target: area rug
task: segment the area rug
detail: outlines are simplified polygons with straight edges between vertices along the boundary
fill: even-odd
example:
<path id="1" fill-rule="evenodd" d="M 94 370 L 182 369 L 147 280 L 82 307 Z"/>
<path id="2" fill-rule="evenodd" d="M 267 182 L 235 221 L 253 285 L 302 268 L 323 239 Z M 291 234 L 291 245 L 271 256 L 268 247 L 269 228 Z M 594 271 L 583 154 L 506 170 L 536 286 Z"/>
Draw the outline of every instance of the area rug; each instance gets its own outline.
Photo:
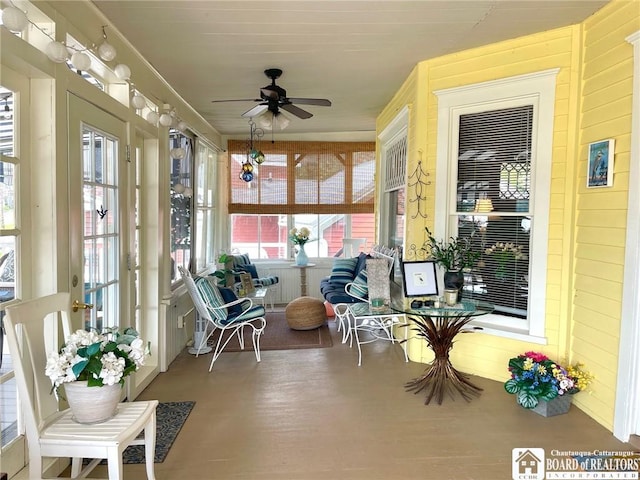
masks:
<path id="1" fill-rule="evenodd" d="M 292 330 L 286 322 L 285 311 L 267 311 L 265 318 L 267 322 L 265 330 L 260 340 L 260 351 L 273 350 L 283 350 L 298 349 L 321 348 L 331 347 L 333 345 L 330 332 L 327 324 L 312 330 Z M 237 337 L 233 338 L 225 348 L 223 352 L 236 352 L 243 351 L 253 353 L 253 348 L 251 336 L 249 330 L 245 330 L 245 349 L 241 351 Z M 208 342 L 210 346 L 214 346 L 218 339 L 218 334 L 217 332 L 212 335 Z"/>
<path id="2" fill-rule="evenodd" d="M 182 402 L 165 402 L 159 403 L 156 412 L 156 445 L 154 463 L 162 463 L 165 459 L 169 451 L 186 420 L 195 405 L 195 401 L 184 401 Z M 145 462 L 144 445 L 133 445 L 126 448 L 123 454 L 123 464 L 140 464 Z"/>

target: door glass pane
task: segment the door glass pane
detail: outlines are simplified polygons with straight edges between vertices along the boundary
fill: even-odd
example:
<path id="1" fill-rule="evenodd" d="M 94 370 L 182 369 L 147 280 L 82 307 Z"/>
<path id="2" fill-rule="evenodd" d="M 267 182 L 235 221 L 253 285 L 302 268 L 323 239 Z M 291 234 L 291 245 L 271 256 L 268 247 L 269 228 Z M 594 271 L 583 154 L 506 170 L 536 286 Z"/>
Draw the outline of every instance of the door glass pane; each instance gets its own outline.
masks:
<path id="1" fill-rule="evenodd" d="M 84 272 L 85 302 L 95 306 L 84 311 L 85 328 L 95 328 L 99 330 L 107 327 L 118 326 L 119 310 L 117 290 L 119 279 L 119 233 L 117 221 L 119 211 L 117 176 L 117 140 L 87 126 L 83 128 L 83 160 L 84 182 L 83 186 L 84 224 Z"/>

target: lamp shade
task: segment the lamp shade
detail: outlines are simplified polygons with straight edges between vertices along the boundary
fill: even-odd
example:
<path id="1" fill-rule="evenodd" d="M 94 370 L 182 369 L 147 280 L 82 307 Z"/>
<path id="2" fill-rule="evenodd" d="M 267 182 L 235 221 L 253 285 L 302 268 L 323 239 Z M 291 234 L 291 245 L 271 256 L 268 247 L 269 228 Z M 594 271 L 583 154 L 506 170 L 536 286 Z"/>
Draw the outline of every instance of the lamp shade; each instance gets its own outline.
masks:
<path id="1" fill-rule="evenodd" d="M 68 59 L 69 53 L 65 45 L 61 43 L 56 41 L 51 41 L 46 47 L 45 52 L 49 59 L 56 63 L 64 63 Z"/>
<path id="2" fill-rule="evenodd" d="M 123 80 L 127 80 L 129 79 L 131 75 L 131 71 L 129 67 L 127 65 L 123 64 L 118 64 L 114 69 L 114 73 L 118 79 Z"/>
<path id="3" fill-rule="evenodd" d="M 135 109 L 141 109 L 145 107 L 146 103 L 146 101 L 144 97 L 137 92 L 135 92 L 132 98 L 131 102 Z"/>
<path id="4" fill-rule="evenodd" d="M 474 212 L 479 213 L 488 213 L 494 210 L 493 203 L 492 205 L 492 200 L 488 198 L 482 198 L 476 200 Z"/>
<path id="5" fill-rule="evenodd" d="M 160 125 L 167 127 L 171 125 L 172 121 L 172 116 L 168 113 L 164 113 L 160 115 L 159 120 Z"/>
<path id="6" fill-rule="evenodd" d="M 110 44 L 105 41 L 98 48 L 98 54 L 101 59 L 105 61 L 110 61 L 116 58 L 116 49 Z"/>
<path id="7" fill-rule="evenodd" d="M 10 6 L 3 9 L 1 17 L 2 19 L 2 23 L 5 27 L 11 31 L 16 32 L 21 32 L 27 27 L 28 23 L 28 19 L 25 13 L 19 9 L 15 7 Z"/>
<path id="8" fill-rule="evenodd" d="M 149 123 L 153 125 L 157 125 L 159 118 L 159 117 L 158 113 L 154 111 L 151 111 L 147 114 L 146 119 Z"/>
<path id="9" fill-rule="evenodd" d="M 91 66 L 91 57 L 83 52 L 74 52 L 71 57 L 71 62 L 75 69 L 83 71 L 88 71 Z"/>

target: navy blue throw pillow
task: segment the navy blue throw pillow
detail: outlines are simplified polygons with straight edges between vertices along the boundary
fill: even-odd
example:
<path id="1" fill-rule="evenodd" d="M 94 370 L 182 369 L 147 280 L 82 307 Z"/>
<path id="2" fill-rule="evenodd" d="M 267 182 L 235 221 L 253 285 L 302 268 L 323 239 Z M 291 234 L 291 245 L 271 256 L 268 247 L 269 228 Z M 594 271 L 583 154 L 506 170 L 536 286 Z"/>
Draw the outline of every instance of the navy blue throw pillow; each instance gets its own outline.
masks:
<path id="1" fill-rule="evenodd" d="M 243 265 L 237 268 L 239 269 L 239 270 L 250 274 L 252 279 L 257 279 L 258 277 L 257 270 L 256 266 L 252 264 L 247 264 L 249 265 Z"/>
<path id="2" fill-rule="evenodd" d="M 238 300 L 238 298 L 232 289 L 224 287 L 218 287 L 225 304 Z M 228 308 L 228 315 L 239 315 L 242 311 L 242 305 L 243 304 L 239 303 Z"/>

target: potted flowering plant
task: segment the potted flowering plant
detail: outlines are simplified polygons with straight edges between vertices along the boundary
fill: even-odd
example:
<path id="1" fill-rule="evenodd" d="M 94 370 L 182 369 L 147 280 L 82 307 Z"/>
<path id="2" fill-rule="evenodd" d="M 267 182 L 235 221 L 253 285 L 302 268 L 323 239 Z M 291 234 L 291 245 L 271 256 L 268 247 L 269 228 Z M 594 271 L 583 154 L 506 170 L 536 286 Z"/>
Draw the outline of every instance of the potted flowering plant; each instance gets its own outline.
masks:
<path id="1" fill-rule="evenodd" d="M 559 397 L 572 395 L 587 388 L 593 378 L 591 374 L 583 369 L 583 365 L 578 363 L 564 367 L 541 353 L 530 351 L 509 360 L 508 368 L 512 377 L 504 383 L 505 390 L 511 394 L 515 394 L 518 404 L 528 409 L 534 409 L 542 402 L 547 402 Z"/>
<path id="2" fill-rule="evenodd" d="M 135 329 L 129 327 L 122 332 L 115 328 L 110 328 L 101 333 L 94 331 L 77 330 L 69 336 L 58 353 L 53 352 L 48 356 L 45 372 L 52 382 L 52 391 L 58 392 L 59 387 L 63 384 L 66 397 L 77 421 L 81 423 L 94 423 L 108 419 L 115 413 L 115 409 L 120 398 L 120 391 L 126 377 L 137 370 L 143 365 L 149 350 Z M 86 413 L 82 407 L 86 407 Z"/>
<path id="3" fill-rule="evenodd" d="M 298 252 L 296 258 L 296 265 L 300 266 L 304 266 L 308 264 L 308 258 L 304 249 L 304 245 L 310 240 L 311 231 L 307 227 L 303 227 L 299 229 L 294 226 L 289 233 L 289 237 L 293 244 L 299 246 Z"/>

